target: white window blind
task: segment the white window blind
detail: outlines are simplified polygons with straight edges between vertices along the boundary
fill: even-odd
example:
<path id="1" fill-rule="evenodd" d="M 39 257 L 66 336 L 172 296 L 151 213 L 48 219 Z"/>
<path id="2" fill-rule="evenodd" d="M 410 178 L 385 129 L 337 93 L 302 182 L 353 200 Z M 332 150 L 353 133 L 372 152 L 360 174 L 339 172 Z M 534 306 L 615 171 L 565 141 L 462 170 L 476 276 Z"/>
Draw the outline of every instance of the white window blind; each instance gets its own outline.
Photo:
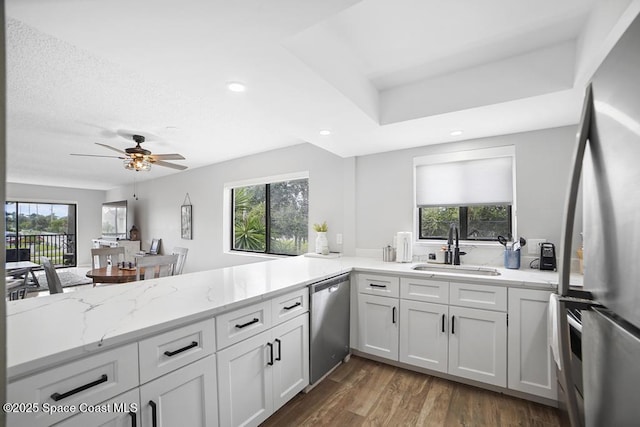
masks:
<path id="1" fill-rule="evenodd" d="M 488 158 L 422 165 L 416 165 L 416 198 L 417 206 L 458 206 L 498 204 L 511 204 L 513 200 L 513 156 Z"/>

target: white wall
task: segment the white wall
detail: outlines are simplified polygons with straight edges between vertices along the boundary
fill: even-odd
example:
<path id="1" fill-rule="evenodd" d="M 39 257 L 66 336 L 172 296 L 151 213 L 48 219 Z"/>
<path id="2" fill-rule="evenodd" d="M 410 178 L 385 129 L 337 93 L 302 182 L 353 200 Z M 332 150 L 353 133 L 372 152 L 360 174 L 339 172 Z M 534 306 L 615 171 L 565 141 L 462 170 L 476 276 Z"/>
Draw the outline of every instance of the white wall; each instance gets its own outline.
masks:
<path id="1" fill-rule="evenodd" d="M 516 151 L 516 164 L 517 235 L 527 238 L 544 238 L 559 245 L 565 201 L 576 140 L 576 126 L 558 128 L 458 142 L 460 143 L 434 145 L 360 157 L 356 161 L 356 208 L 356 239 L 358 253 L 365 254 L 372 250 L 379 250 L 381 256 L 381 248 L 392 243 L 392 236 L 399 231 L 414 231 L 413 180 L 413 158 L 425 155 L 514 144 Z M 501 248 L 497 243 L 494 247 L 494 263 L 499 263 Z M 581 229 L 581 210 L 579 205 L 576 228 Z M 576 249 L 579 238 L 578 234 L 574 240 Z M 416 246 L 416 254 L 420 253 L 420 248 Z"/>
<path id="2" fill-rule="evenodd" d="M 147 247 L 153 237 L 162 239 L 162 252 L 167 253 L 177 246 L 189 248 L 184 272 L 197 271 L 265 260 L 265 257 L 223 253 L 223 239 L 231 239 L 223 233 L 223 187 L 225 183 L 303 171 L 309 171 L 309 224 L 328 221 L 330 249 L 353 254 L 355 249 L 353 216 L 345 212 L 344 205 L 353 199 L 352 193 L 355 180 L 354 159 L 343 159 L 324 150 L 309 144 L 301 144 L 295 146 L 271 151 L 192 170 L 145 182 L 138 182 L 136 187 L 137 201 L 132 198 L 133 190 L 130 186 L 107 191 L 108 200 L 128 199 L 129 205 L 134 207 L 135 224 L 141 232 L 143 248 Z M 180 234 L 180 208 L 188 192 L 193 206 L 192 240 L 182 240 Z M 310 226 L 309 235 L 310 249 L 314 248 L 315 234 Z M 342 233 L 345 239 L 342 247 L 336 244 L 336 233 Z"/>
<path id="3" fill-rule="evenodd" d="M 92 246 L 91 239 L 101 236 L 101 206 L 105 199 L 106 192 L 99 190 L 88 190 L 71 188 L 53 187 L 23 184 L 6 183 L 6 200 L 13 200 L 31 202 L 62 203 L 75 203 L 77 207 L 77 264 L 89 266 L 91 262 L 90 250 Z"/>

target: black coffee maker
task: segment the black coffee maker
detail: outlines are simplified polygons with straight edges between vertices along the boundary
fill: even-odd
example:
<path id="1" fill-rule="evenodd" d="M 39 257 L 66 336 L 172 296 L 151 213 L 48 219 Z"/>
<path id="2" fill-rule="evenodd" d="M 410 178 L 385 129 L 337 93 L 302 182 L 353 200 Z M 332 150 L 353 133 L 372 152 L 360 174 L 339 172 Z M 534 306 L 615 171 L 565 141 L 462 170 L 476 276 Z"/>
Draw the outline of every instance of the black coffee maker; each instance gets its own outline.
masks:
<path id="1" fill-rule="evenodd" d="M 539 266 L 540 270 L 550 270 L 555 271 L 557 267 L 556 259 L 555 244 L 547 242 L 540 243 L 540 259 Z"/>

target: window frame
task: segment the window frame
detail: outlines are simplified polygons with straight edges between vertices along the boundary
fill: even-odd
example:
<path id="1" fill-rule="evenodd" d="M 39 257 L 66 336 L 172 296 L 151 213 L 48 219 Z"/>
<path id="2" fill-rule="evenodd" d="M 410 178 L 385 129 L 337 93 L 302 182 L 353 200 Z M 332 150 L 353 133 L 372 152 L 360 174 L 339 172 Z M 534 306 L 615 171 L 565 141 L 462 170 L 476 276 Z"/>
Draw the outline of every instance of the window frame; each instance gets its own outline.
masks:
<path id="1" fill-rule="evenodd" d="M 271 220 L 271 213 L 269 208 L 265 208 L 265 251 L 255 251 L 235 248 L 235 237 L 234 228 L 235 214 L 234 189 L 244 187 L 265 185 L 265 203 L 266 207 L 270 206 L 271 197 L 269 185 L 277 183 L 307 179 L 308 192 L 311 186 L 308 171 L 292 173 L 226 183 L 224 185 L 224 193 L 223 202 L 226 207 L 223 211 L 223 232 L 228 238 L 223 239 L 223 252 L 228 254 L 237 255 L 253 256 L 274 257 L 283 257 L 298 256 L 299 254 L 292 254 L 268 252 L 271 247 L 271 230 L 269 225 Z M 307 215 L 307 236 L 309 236 L 309 215 Z"/>
<path id="2" fill-rule="evenodd" d="M 415 157 L 413 160 L 413 202 L 412 207 L 414 218 L 413 222 L 414 226 L 415 243 L 430 244 L 439 243 L 448 240 L 439 237 L 425 238 L 421 238 L 421 206 L 417 206 L 417 168 L 425 165 L 457 162 L 471 160 L 489 159 L 499 157 L 511 157 L 512 161 L 511 173 L 512 177 L 512 203 L 510 204 L 509 217 L 511 232 L 513 236 L 518 235 L 517 230 L 517 218 L 516 163 L 516 152 L 514 144 L 501 146 L 490 147 Z M 472 239 L 460 238 L 460 241 L 474 244 L 499 245 L 497 239 Z M 458 209 L 471 206 L 471 205 L 456 206 Z M 462 226 L 462 219 L 459 212 L 459 218 L 460 226 Z M 492 205 L 490 202 L 486 205 Z"/>

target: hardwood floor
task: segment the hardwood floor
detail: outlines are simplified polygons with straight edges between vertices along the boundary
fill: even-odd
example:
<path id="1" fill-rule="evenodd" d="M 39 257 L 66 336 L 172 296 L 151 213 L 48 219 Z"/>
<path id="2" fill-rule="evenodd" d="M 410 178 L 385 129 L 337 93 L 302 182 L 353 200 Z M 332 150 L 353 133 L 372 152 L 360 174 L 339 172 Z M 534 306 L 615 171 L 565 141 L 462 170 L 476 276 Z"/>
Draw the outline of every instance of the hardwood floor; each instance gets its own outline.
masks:
<path id="1" fill-rule="evenodd" d="M 395 367 L 355 356 L 347 363 L 342 365 L 308 394 L 299 394 L 262 424 L 265 426 L 454 426 L 568 426 L 568 422 L 556 409 L 524 400 Z"/>

